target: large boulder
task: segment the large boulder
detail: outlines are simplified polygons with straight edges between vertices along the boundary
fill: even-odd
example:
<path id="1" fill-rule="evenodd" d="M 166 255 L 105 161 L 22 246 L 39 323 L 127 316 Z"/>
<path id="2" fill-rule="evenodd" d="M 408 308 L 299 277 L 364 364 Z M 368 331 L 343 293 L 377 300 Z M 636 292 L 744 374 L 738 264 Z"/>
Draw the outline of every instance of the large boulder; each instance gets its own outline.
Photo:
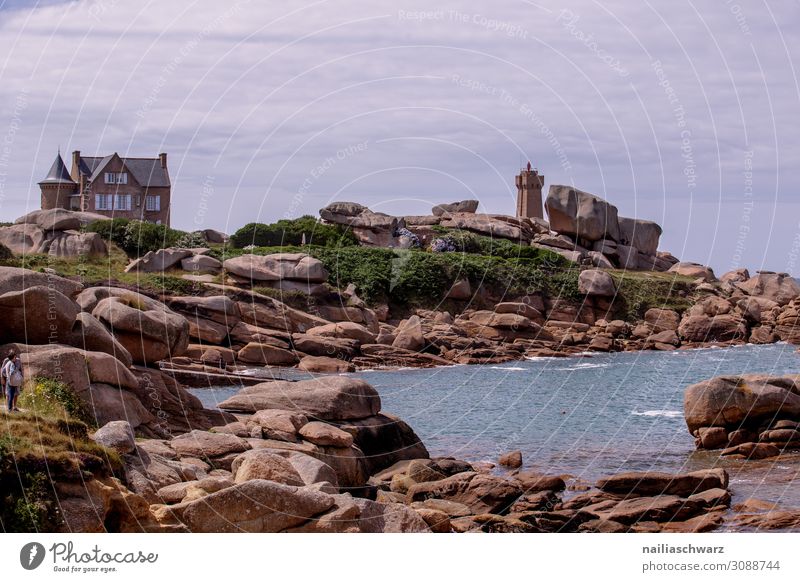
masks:
<path id="1" fill-rule="evenodd" d="M 617 208 L 601 198 L 566 185 L 551 185 L 545 203 L 549 218 L 550 228 L 560 234 L 564 234 L 588 241 L 598 241 L 603 239 L 620 240 L 620 233 Z"/>
<path id="2" fill-rule="evenodd" d="M 361 379 L 347 377 L 333 377 L 329 376 L 309 380 L 294 382 L 281 381 L 267 382 L 243 388 L 239 393 L 220 403 L 219 408 L 223 410 L 241 412 L 253 412 L 271 408 L 301 411 L 312 417 L 324 420 L 344 420 L 365 418 L 377 414 L 380 409 L 380 397 L 375 389 Z"/>
<path id="3" fill-rule="evenodd" d="M 588 296 L 613 297 L 616 293 L 614 282 L 610 274 L 605 271 L 598 269 L 587 269 L 580 273 L 578 281 L 578 288 L 580 293 Z"/>
<path id="4" fill-rule="evenodd" d="M 392 233 L 405 225 L 398 218 L 381 213 L 376 213 L 361 204 L 350 202 L 334 202 L 319 211 L 321 218 L 325 221 L 361 229 L 366 229 L 375 231 L 384 230 Z"/>
<path id="5" fill-rule="evenodd" d="M 192 250 L 179 248 L 166 248 L 148 252 L 143 256 L 131 262 L 125 269 L 126 272 L 135 272 L 154 273 L 163 272 L 179 265 L 182 260 L 192 256 L 194 254 Z"/>
<path id="6" fill-rule="evenodd" d="M 267 344 L 255 342 L 250 342 L 237 353 L 237 360 L 243 363 L 268 366 L 293 365 L 299 362 L 298 355 L 289 350 Z"/>
<path id="7" fill-rule="evenodd" d="M 519 483 L 498 476 L 473 472 L 463 472 L 441 480 L 413 484 L 408 490 L 407 497 L 408 502 L 424 501 L 428 499 L 440 499 L 463 504 L 470 508 L 473 514 L 482 514 L 487 513 L 500 514 L 508 512 L 511 506 L 524 492 Z"/>
<path id="8" fill-rule="evenodd" d="M 782 306 L 787 304 L 792 300 L 800 296 L 800 284 L 792 277 L 785 273 L 758 272 L 755 276 L 745 281 L 736 284 L 737 287 L 749 295 L 765 298 L 775 302 Z"/>
<path id="9" fill-rule="evenodd" d="M 645 220 L 623 217 L 618 218 L 620 233 L 620 243 L 636 248 L 640 252 L 647 255 L 655 255 L 658 249 L 659 240 L 663 230 L 661 226 L 654 222 Z"/>
<path id="10" fill-rule="evenodd" d="M 101 323 L 90 314 L 85 312 L 80 312 L 76 317 L 72 329 L 72 334 L 64 342 L 68 344 L 88 351 L 108 353 L 119 360 L 128 368 L 132 365 L 133 361 L 129 352 Z"/>
<path id="11" fill-rule="evenodd" d="M 424 444 L 411 427 L 402 419 L 387 413 L 380 413 L 373 416 L 357 420 L 339 421 L 335 423 L 343 429 L 354 435 L 355 444 L 363 451 L 368 474 L 372 475 L 401 461 L 412 459 L 427 459 L 429 454 Z"/>
<path id="12" fill-rule="evenodd" d="M 723 376 L 704 381 L 688 387 L 684 394 L 684 415 L 690 433 L 704 427 L 722 427 L 732 430 L 736 430 L 742 427 L 759 427 L 765 420 L 790 419 L 800 419 L 800 387 L 797 376 L 786 376 L 782 377 L 756 374 L 738 376 Z"/>
<path id="13" fill-rule="evenodd" d="M 175 521 L 186 526 L 189 531 L 195 533 L 249 532 L 254 533 L 278 532 L 300 525 L 330 509 L 335 503 L 334 496 L 309 488 L 292 486 L 261 479 L 253 479 L 210 494 L 199 499 L 161 508 L 157 515 L 165 522 Z"/>
<path id="14" fill-rule="evenodd" d="M 26 224 L 35 225 L 44 230 L 53 230 L 57 231 L 72 230 L 77 230 L 90 224 L 97 221 L 108 220 L 107 216 L 88 212 L 74 211 L 58 208 L 53 209 L 39 210 L 35 210 L 15 220 L 15 224 Z"/>
<path id="15" fill-rule="evenodd" d="M 223 264 L 225 270 L 229 273 L 251 281 L 263 281 L 274 282 L 286 279 L 311 283 L 321 283 L 327 280 L 328 274 L 323 265 L 319 260 L 302 253 L 279 253 L 270 255 L 256 255 L 248 254 L 226 260 Z"/>
<path id="16" fill-rule="evenodd" d="M 250 449 L 250 445 L 243 439 L 231 434 L 210 432 L 202 430 L 194 430 L 173 438 L 170 442 L 171 448 L 181 456 L 210 459 L 236 453 L 241 453 Z"/>
<path id="17" fill-rule="evenodd" d="M 262 449 L 255 449 L 243 453 L 236 458 L 232 464 L 232 470 L 236 484 L 255 479 L 263 479 L 288 485 L 301 486 L 305 484 L 291 462 L 285 458 L 268 450 Z"/>
<path id="18" fill-rule="evenodd" d="M 103 323 L 129 352 L 135 362 L 147 365 L 153 365 L 158 361 L 185 354 L 189 342 L 189 325 L 186 318 L 173 312 L 164 305 L 154 300 L 142 301 L 141 296 L 134 295 L 109 296 L 99 301 L 92 311 L 92 315 Z"/>
<path id="19" fill-rule="evenodd" d="M 46 230 L 34 224 L 23 223 L 0 228 L 0 242 L 16 254 L 47 254 L 51 256 L 68 257 L 98 257 L 107 255 L 107 248 L 106 244 L 98 233 L 84 232 L 77 230 Z"/>
<path id="20" fill-rule="evenodd" d="M 412 315 L 409 319 L 405 320 L 398 326 L 395 338 L 392 344 L 395 347 L 415 351 L 421 350 L 425 345 L 425 340 L 420 319 L 418 315 Z"/>
<path id="21" fill-rule="evenodd" d="M 49 273 L 45 273 L 37 272 L 22 268 L 12 267 L 0 267 L 0 295 L 13 291 L 21 291 L 29 287 L 42 286 L 50 288 L 70 298 L 76 298 L 83 288 L 80 283 Z"/>
<path id="22" fill-rule="evenodd" d="M 343 359 L 324 356 L 316 356 L 306 355 L 299 362 L 297 368 L 300 370 L 312 373 L 346 373 L 355 371 L 354 365 L 350 362 Z"/>
<path id="23" fill-rule="evenodd" d="M 597 483 L 597 487 L 604 492 L 620 495 L 642 496 L 675 495 L 682 497 L 688 497 L 695 494 L 714 489 L 727 489 L 729 479 L 727 472 L 722 469 L 708 469 L 682 474 L 674 474 L 655 472 L 632 472 L 620 473 L 602 479 Z"/>
<path id="24" fill-rule="evenodd" d="M 222 262 L 210 256 L 201 254 L 193 254 L 192 256 L 182 259 L 179 267 L 183 270 L 198 274 L 199 273 L 207 273 L 214 274 L 218 273 L 222 270 L 223 266 Z"/>
<path id="25" fill-rule="evenodd" d="M 356 339 L 341 337 L 335 337 L 311 335 L 307 334 L 295 334 L 291 335 L 294 348 L 298 351 L 311 356 L 332 358 L 348 360 L 353 357 L 357 353 L 360 342 Z"/>
<path id="26" fill-rule="evenodd" d="M 109 448 L 113 449 L 122 454 L 128 454 L 133 452 L 136 448 L 134 434 L 133 430 L 129 422 L 122 420 L 110 422 L 104 425 L 93 434 L 91 438 L 97 443 Z"/>
<path id="27" fill-rule="evenodd" d="M 653 333 L 659 333 L 665 331 L 678 329 L 680 322 L 680 316 L 676 311 L 662 308 L 652 308 L 647 310 L 644 317 L 645 321 L 652 330 Z"/>
<path id="28" fill-rule="evenodd" d="M 72 336 L 72 331 L 79 308 L 73 300 L 53 288 L 41 285 L 26 288 L 20 291 L 10 291 L 0 295 L 0 310 L 3 314 L 3 322 L 0 326 L 0 340 L 5 342 L 22 341 L 32 344 L 67 343 Z"/>
<path id="29" fill-rule="evenodd" d="M 744 339 L 747 337 L 747 328 L 745 322 L 737 316 L 727 314 L 710 317 L 706 315 L 695 315 L 687 316 L 682 319 L 678 329 L 678 333 L 686 342 L 725 342 Z"/>
<path id="30" fill-rule="evenodd" d="M 520 241 L 527 242 L 531 240 L 533 233 L 529 226 L 522 223 L 517 219 L 496 215 L 492 215 L 468 213 L 455 213 L 447 215 L 440 223 L 443 227 L 470 231 L 489 236 L 507 239 L 518 242 Z"/>
<path id="31" fill-rule="evenodd" d="M 364 344 L 370 344 L 375 343 L 376 336 L 365 327 L 359 324 L 351 322 L 337 322 L 314 327 L 307 331 L 306 335 L 315 337 L 336 338 L 341 338 L 355 340 Z"/>
<path id="32" fill-rule="evenodd" d="M 57 257 L 105 257 L 108 253 L 107 245 L 99 233 L 72 231 L 57 231 L 53 233 L 47 233 L 45 240 L 34 252 Z"/>
<path id="33" fill-rule="evenodd" d="M 449 214 L 458 213 L 475 213 L 480 202 L 476 200 L 464 200 L 462 201 L 437 205 L 433 207 L 432 212 L 433 215 L 438 217 Z"/>
<path id="34" fill-rule="evenodd" d="M 680 262 L 671 266 L 667 271 L 679 275 L 689 277 L 696 279 L 702 279 L 708 282 L 716 281 L 716 278 L 711 268 L 697 263 L 685 262 Z"/>

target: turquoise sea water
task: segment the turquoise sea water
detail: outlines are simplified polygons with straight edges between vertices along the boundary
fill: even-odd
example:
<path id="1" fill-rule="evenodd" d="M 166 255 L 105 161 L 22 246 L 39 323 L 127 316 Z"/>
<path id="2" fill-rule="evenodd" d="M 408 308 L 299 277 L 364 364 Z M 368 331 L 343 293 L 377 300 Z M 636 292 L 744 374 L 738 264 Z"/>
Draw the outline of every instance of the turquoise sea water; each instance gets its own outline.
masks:
<path id="1" fill-rule="evenodd" d="M 682 400 L 685 386 L 719 375 L 760 372 L 777 374 L 800 373 L 800 356 L 792 345 L 770 345 L 668 352 L 645 352 L 593 355 L 589 357 L 539 359 L 495 365 L 368 371 L 356 374 L 371 383 L 381 394 L 384 410 L 400 416 L 414 428 L 433 455 L 447 455 L 474 461 L 495 461 L 501 453 L 520 448 L 526 467 L 556 474 L 567 474 L 589 483 L 604 475 L 630 470 L 682 471 L 721 465 L 731 472 L 735 501 L 754 496 L 800 507 L 800 455 L 785 455 L 778 461 L 720 461 L 715 452 L 697 452 L 683 419 Z M 207 406 L 213 407 L 235 391 L 227 388 L 193 390 Z"/>

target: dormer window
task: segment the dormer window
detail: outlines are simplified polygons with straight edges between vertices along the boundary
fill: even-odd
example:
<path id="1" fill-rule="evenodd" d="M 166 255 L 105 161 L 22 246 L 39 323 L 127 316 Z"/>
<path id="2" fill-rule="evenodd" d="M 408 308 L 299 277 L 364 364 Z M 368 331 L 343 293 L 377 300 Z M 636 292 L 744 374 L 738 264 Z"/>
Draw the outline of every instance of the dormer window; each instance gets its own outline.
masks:
<path id="1" fill-rule="evenodd" d="M 105 172 L 105 184 L 127 184 L 127 172 Z"/>

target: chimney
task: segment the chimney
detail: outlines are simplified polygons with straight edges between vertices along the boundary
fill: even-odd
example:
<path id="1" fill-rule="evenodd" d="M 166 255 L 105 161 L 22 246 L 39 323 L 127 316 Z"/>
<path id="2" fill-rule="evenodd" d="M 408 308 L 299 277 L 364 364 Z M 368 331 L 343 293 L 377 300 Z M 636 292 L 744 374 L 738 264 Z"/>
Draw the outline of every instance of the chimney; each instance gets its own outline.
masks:
<path id="1" fill-rule="evenodd" d="M 167 153 L 160 153 L 159 156 L 160 161 L 161 165 L 162 168 L 166 169 L 167 165 Z"/>
<path id="2" fill-rule="evenodd" d="M 76 150 L 72 152 L 72 168 L 76 170 L 76 172 L 79 166 L 80 156 L 80 150 Z"/>

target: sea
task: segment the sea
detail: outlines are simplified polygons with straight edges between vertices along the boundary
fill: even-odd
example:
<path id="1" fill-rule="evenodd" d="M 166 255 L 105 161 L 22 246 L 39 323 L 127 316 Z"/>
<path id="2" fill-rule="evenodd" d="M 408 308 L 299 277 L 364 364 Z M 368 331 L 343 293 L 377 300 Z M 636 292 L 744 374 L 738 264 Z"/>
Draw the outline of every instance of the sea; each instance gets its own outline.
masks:
<path id="1" fill-rule="evenodd" d="M 413 427 L 433 456 L 450 456 L 475 462 L 495 462 L 502 453 L 521 449 L 525 468 L 568 477 L 573 490 L 579 490 L 603 476 L 625 471 L 655 471 L 678 472 L 721 466 L 729 471 L 734 503 L 750 498 L 776 502 L 787 507 L 800 507 L 800 453 L 789 453 L 774 459 L 751 461 L 719 458 L 718 451 L 697 451 L 683 418 L 683 396 L 686 386 L 715 376 L 747 373 L 800 374 L 800 357 L 795 346 L 782 343 L 763 346 L 744 346 L 659 352 L 651 351 L 602 354 L 595 353 L 569 358 L 536 358 L 497 365 L 458 365 L 427 369 L 366 370 L 355 374 L 369 382 L 380 392 L 383 410 L 399 416 Z M 213 407 L 237 391 L 228 387 L 191 390 L 206 406 Z"/>

